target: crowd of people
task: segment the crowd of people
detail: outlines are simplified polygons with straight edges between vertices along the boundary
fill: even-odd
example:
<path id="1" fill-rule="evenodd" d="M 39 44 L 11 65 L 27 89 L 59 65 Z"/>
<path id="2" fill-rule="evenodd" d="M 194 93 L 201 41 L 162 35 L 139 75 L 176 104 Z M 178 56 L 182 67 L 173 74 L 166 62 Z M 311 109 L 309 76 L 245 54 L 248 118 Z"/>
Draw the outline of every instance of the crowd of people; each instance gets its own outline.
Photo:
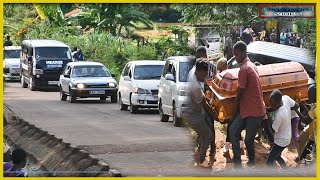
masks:
<path id="1" fill-rule="evenodd" d="M 224 149 L 224 153 L 229 153 L 229 150 L 232 146 L 234 167 L 237 168 L 242 168 L 240 141 L 242 140 L 241 133 L 244 129 L 246 131 L 244 140 L 249 161 L 248 160 L 247 167 L 255 167 L 255 158 L 254 141 L 260 128 L 266 128 L 267 133 L 270 146 L 268 157 L 265 164 L 270 167 L 274 166 L 276 161 L 280 164 L 281 168 L 286 168 L 285 162 L 281 157 L 282 151 L 289 146 L 292 142 L 295 146 L 299 146 L 298 141 L 299 137 L 298 126 L 300 119 L 308 118 L 299 112 L 299 105 L 287 95 L 283 95 L 280 90 L 274 90 L 271 94 L 269 99 L 271 107 L 267 109 L 263 99 L 263 95 L 256 64 L 250 61 L 247 55 L 247 45 L 244 41 L 239 41 L 233 45 L 232 50 L 236 60 L 240 65 L 240 70 L 238 76 L 238 87 L 236 96 L 233 105 L 233 114 L 231 118 L 231 122 L 227 124 L 226 142 Z M 199 166 L 206 167 L 212 167 L 215 160 L 216 149 L 215 140 L 214 114 L 211 108 L 212 99 L 208 102 L 205 96 L 207 86 L 205 81 L 215 78 L 215 73 L 223 71 L 227 69 L 227 60 L 221 57 L 218 61 L 208 59 L 206 53 L 206 48 L 201 46 L 197 48 L 195 65 L 190 71 L 188 75 L 188 82 L 191 82 L 189 87 L 189 111 L 185 118 L 190 127 L 197 133 L 196 149 L 194 153 L 195 160 Z M 302 153 L 297 154 L 296 163 L 306 158 L 306 154 L 310 154 L 315 151 L 315 131 L 315 122 L 316 120 L 315 107 L 316 94 L 315 85 L 311 85 L 308 90 L 308 97 L 311 105 L 309 109 L 309 117 L 313 120 L 309 125 L 310 133 L 310 137 L 308 142 Z M 210 156 L 206 157 L 207 150 L 210 150 Z"/>

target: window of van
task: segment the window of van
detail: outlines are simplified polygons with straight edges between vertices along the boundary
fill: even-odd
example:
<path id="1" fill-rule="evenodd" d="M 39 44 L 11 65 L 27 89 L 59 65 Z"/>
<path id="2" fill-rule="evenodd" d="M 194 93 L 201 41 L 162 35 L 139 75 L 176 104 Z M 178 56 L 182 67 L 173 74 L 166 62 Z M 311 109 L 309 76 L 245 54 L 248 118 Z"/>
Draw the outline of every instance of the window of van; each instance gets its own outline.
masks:
<path id="1" fill-rule="evenodd" d="M 4 56 L 5 60 L 7 58 L 20 58 L 20 56 L 21 50 L 15 49 L 11 50 L 5 50 L 4 52 Z"/>
<path id="2" fill-rule="evenodd" d="M 182 82 L 187 82 L 187 79 L 189 71 L 193 68 L 193 63 L 191 62 L 180 62 L 179 67 L 179 81 Z"/>
<path id="3" fill-rule="evenodd" d="M 36 59 L 52 59 L 50 58 L 59 59 L 71 59 L 71 55 L 69 49 L 70 48 L 64 47 L 39 47 L 35 48 L 35 55 Z"/>
<path id="4" fill-rule="evenodd" d="M 164 65 L 137 65 L 135 66 L 134 75 L 134 79 L 140 80 L 145 79 L 160 79 Z"/>

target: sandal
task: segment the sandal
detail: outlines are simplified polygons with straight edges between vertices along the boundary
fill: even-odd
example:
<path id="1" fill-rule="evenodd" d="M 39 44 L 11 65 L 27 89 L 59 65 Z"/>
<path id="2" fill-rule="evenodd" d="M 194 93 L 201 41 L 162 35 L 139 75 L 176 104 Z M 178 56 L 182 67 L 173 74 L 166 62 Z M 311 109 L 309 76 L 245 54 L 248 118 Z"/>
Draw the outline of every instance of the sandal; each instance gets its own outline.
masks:
<path id="1" fill-rule="evenodd" d="M 213 163 L 207 160 L 204 160 L 203 163 L 197 165 L 207 168 L 210 167 L 212 167 Z"/>

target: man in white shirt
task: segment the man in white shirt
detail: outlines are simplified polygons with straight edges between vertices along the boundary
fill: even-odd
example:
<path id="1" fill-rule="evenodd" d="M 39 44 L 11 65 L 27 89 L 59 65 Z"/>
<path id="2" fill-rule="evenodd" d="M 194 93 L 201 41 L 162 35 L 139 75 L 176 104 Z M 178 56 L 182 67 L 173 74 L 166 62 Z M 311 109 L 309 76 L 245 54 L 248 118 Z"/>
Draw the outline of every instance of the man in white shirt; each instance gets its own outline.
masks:
<path id="1" fill-rule="evenodd" d="M 274 143 L 271 150 L 266 163 L 269 166 L 273 166 L 274 162 L 277 161 L 283 169 L 286 167 L 285 161 L 282 159 L 281 154 L 284 149 L 291 143 L 292 132 L 291 125 L 291 110 L 293 110 L 300 115 L 300 112 L 298 112 L 299 105 L 287 95 L 282 95 L 282 94 L 279 90 L 275 90 L 270 94 L 270 99 L 271 109 L 274 110 L 275 114 L 274 116 L 274 120 L 272 124 L 272 128 L 274 131 Z"/>

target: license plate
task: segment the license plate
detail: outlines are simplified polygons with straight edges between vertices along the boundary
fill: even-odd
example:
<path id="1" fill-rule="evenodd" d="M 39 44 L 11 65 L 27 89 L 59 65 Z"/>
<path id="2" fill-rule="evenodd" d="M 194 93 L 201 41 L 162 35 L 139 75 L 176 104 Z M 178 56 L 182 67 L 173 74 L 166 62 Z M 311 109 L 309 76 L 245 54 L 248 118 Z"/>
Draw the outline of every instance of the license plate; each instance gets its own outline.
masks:
<path id="1" fill-rule="evenodd" d="M 48 84 L 51 85 L 58 85 L 59 83 L 59 81 L 48 81 Z"/>
<path id="2" fill-rule="evenodd" d="M 102 91 L 89 91 L 89 94 L 105 94 L 105 91 L 101 90 Z"/>

